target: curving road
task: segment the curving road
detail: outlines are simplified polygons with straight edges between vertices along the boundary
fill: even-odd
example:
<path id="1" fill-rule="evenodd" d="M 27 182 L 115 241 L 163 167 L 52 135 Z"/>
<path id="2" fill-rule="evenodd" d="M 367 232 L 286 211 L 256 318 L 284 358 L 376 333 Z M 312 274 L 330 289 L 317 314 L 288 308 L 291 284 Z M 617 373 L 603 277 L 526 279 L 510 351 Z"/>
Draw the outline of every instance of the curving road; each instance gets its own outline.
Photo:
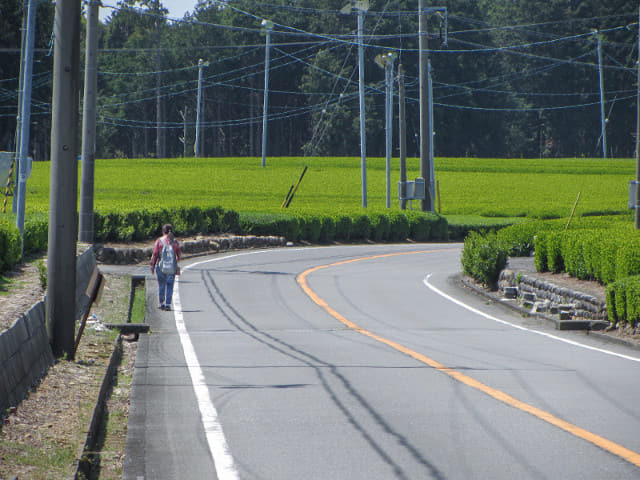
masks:
<path id="1" fill-rule="evenodd" d="M 296 248 L 252 251 L 194 259 L 178 280 L 173 313 L 157 310 L 153 287 L 149 289 L 148 318 L 154 332 L 141 340 L 136 363 L 124 479 L 324 479 L 640 479 L 640 352 L 577 333 L 556 331 L 535 319 L 523 317 L 462 290 L 452 278 L 460 269 L 460 244 L 422 244 Z"/>

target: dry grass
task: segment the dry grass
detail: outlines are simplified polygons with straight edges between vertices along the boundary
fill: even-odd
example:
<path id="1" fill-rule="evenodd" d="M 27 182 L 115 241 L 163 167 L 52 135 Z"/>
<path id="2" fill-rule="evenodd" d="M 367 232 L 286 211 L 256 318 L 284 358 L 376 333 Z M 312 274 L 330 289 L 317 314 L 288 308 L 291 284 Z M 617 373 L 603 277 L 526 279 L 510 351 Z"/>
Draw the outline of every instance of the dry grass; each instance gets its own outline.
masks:
<path id="1" fill-rule="evenodd" d="M 73 478 L 82 452 L 98 395 L 118 333 L 99 328 L 99 323 L 86 328 L 74 361 L 61 360 L 51 367 L 38 386 L 5 418 L 0 435 L 0 478 L 58 479 Z M 118 370 L 118 380 L 107 403 L 106 416 L 110 421 L 103 434 L 103 444 L 98 455 L 100 468 L 99 475 L 92 478 L 109 479 L 121 479 L 129 408 L 129 391 L 135 359 L 135 343 L 124 342 L 123 359 Z M 34 263 L 21 266 L 8 276 L 9 281 L 5 282 L 0 309 L 0 330 L 5 328 L 43 295 Z M 129 276 L 107 275 L 107 283 L 100 305 L 93 308 L 91 312 L 103 321 L 126 322 L 129 294 Z"/>

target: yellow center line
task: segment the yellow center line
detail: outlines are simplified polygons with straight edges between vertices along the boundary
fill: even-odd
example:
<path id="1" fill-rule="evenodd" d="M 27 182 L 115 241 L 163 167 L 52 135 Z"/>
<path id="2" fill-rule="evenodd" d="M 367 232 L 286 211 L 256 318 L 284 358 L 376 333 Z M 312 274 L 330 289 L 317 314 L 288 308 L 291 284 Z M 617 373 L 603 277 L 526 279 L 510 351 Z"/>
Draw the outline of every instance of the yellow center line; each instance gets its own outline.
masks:
<path id="1" fill-rule="evenodd" d="M 469 376 L 444 365 L 426 356 L 408 348 L 398 343 L 380 336 L 359 326 L 346 318 L 330 306 L 308 286 L 307 276 L 317 271 L 328 268 L 362 261 L 404 255 L 441 252 L 446 250 L 421 250 L 423 251 L 400 252 L 357 258 L 314 267 L 303 272 L 297 277 L 297 281 L 301 288 L 311 299 L 315 303 L 336 319 L 349 328 L 386 345 L 427 365 L 466 385 L 482 392 L 498 401 L 532 415 L 573 435 L 589 442 L 619 457 L 636 466 L 640 467 L 640 454 L 598 435 L 563 420 L 543 410 L 521 401 L 497 389 L 491 387 Z"/>

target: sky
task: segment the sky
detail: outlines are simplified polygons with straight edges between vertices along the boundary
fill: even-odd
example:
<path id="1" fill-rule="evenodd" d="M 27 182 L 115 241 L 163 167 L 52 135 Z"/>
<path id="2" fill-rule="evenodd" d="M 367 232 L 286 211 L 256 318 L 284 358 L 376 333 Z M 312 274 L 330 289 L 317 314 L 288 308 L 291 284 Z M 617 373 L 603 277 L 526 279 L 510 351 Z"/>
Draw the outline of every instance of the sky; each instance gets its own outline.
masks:
<path id="1" fill-rule="evenodd" d="M 169 10 L 168 16 L 172 18 L 181 19 L 186 12 L 193 12 L 198 0 L 161 0 L 162 5 Z M 103 22 L 115 9 L 101 6 L 100 11 L 100 18 Z M 102 4 L 115 7 L 119 0 L 103 0 Z"/>

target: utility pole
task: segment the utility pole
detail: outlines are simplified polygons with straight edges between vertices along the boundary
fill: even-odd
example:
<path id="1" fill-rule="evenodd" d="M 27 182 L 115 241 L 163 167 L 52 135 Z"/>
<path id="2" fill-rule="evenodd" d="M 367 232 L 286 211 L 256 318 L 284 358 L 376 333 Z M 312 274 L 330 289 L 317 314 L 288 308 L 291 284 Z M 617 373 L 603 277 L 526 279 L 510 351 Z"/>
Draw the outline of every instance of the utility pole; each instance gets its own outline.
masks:
<path id="1" fill-rule="evenodd" d="M 368 11 L 370 4 L 369 0 L 350 0 L 348 4 L 343 7 L 340 12 L 343 14 L 349 14 L 355 9 L 358 13 L 358 26 L 357 30 L 358 44 L 359 85 L 360 134 L 361 168 L 362 200 L 362 207 L 367 208 L 367 183 L 366 160 L 366 139 L 365 116 L 365 92 L 364 59 L 364 47 L 363 38 L 364 16 L 365 12 Z"/>
<path id="2" fill-rule="evenodd" d="M 26 39 L 24 43 L 26 50 L 24 54 L 24 66 L 22 82 L 23 88 L 21 97 L 20 116 L 20 139 L 18 155 L 17 214 L 16 225 L 22 234 L 24 234 L 25 200 L 26 192 L 26 184 L 28 173 L 28 152 L 30 140 L 31 108 L 32 77 L 33 75 L 33 56 L 35 36 L 35 25 L 37 5 L 37 0 L 29 0 L 27 15 L 27 24 Z M 23 256 L 24 250 L 24 242 L 22 242 L 21 258 Z"/>
<path id="3" fill-rule="evenodd" d="M 386 208 L 390 208 L 391 185 L 390 178 L 392 147 L 392 136 L 393 130 L 392 126 L 393 114 L 393 88 L 394 68 L 395 54 L 390 52 L 386 54 L 381 54 L 376 57 L 375 61 L 377 65 L 385 70 L 385 135 L 386 139 L 385 146 L 386 170 Z"/>
<path id="4" fill-rule="evenodd" d="M 429 185 L 425 192 L 425 196 L 429 193 L 430 199 L 431 211 L 435 211 L 435 200 L 436 196 L 435 187 L 434 158 L 434 141 L 433 137 L 434 133 L 433 131 L 434 127 L 433 106 L 433 91 L 431 62 L 428 60 L 427 65 L 428 112 L 430 138 L 429 147 Z"/>
<path id="5" fill-rule="evenodd" d="M 19 171 L 19 157 L 22 115 L 22 98 L 24 87 L 24 72 L 27 48 L 25 47 L 27 38 L 28 22 L 28 2 L 23 2 L 23 14 L 21 32 L 21 49 L 19 81 L 18 98 L 18 108 L 16 120 L 15 149 L 14 162 L 15 166 L 14 171 Z M 14 192 L 12 204 L 12 212 L 15 214 L 18 208 L 17 195 L 19 175 L 15 175 L 14 188 Z"/>
<path id="6" fill-rule="evenodd" d="M 404 70 L 401 64 L 398 69 L 399 120 L 399 150 L 400 172 L 400 210 L 406 210 L 406 183 L 407 179 L 406 170 L 406 125 L 405 102 Z"/>
<path id="7" fill-rule="evenodd" d="M 197 98 L 196 121 L 195 146 L 195 158 L 200 158 L 200 134 L 201 116 L 202 94 L 202 72 L 205 62 L 201 59 L 199 59 L 198 64 L 198 85 Z M 186 136 L 185 141 L 186 143 Z"/>
<path id="8" fill-rule="evenodd" d="M 419 75 L 420 127 L 420 175 L 425 181 L 425 198 L 421 200 L 421 207 L 422 211 L 433 211 L 430 188 L 431 184 L 430 171 L 429 153 L 431 149 L 432 131 L 432 126 L 430 125 L 428 99 L 428 84 L 426 76 L 427 74 L 428 54 L 427 12 L 423 6 L 423 0 L 419 0 Z"/>
<path id="9" fill-rule="evenodd" d="M 364 91 L 365 87 L 364 68 L 364 50 L 363 39 L 364 9 L 358 9 L 358 48 L 359 70 L 359 99 L 360 121 L 361 173 L 362 197 L 362 207 L 367 208 L 367 182 L 366 159 L 366 139 L 365 116 L 365 104 Z"/>
<path id="10" fill-rule="evenodd" d="M 420 104 L 420 176 L 425 180 L 425 197 L 421 202 L 422 211 L 435 211 L 434 201 L 435 195 L 434 189 L 435 181 L 434 175 L 433 142 L 433 102 L 431 97 L 430 78 L 430 65 L 428 55 L 428 14 L 436 12 L 442 19 L 441 12 L 444 12 L 445 34 L 444 44 L 446 45 L 447 27 L 447 7 L 423 7 L 423 0 L 419 0 L 419 82 Z"/>
<path id="11" fill-rule="evenodd" d="M 597 29 L 592 32 L 595 35 L 597 42 L 598 68 L 599 72 L 600 105 L 601 131 L 603 159 L 607 159 L 607 150 L 606 127 L 605 107 L 604 90 L 604 85 L 602 63 L 602 54 L 601 41 Z"/>
<path id="12" fill-rule="evenodd" d="M 163 105 L 161 97 L 162 76 L 161 69 L 162 61 L 160 51 L 161 38 L 160 27 L 160 18 L 161 13 L 159 0 L 155 0 L 154 14 L 156 15 L 155 21 L 156 37 L 156 67 L 157 71 L 156 76 L 156 158 L 162 158 L 166 157 L 165 150 L 163 123 Z"/>
<path id="13" fill-rule="evenodd" d="M 77 180 L 79 73 L 80 22 L 81 6 L 80 0 L 57 0 L 55 8 L 55 38 L 53 80 L 51 149 L 51 180 L 48 248 L 48 285 L 46 299 L 47 326 L 54 355 L 59 356 L 66 354 L 68 358 L 73 358 L 75 347 L 75 316 L 77 213 Z"/>
<path id="14" fill-rule="evenodd" d="M 263 111 L 262 134 L 262 159 L 261 163 L 262 167 L 266 166 L 267 133 L 268 98 L 269 88 L 270 53 L 270 36 L 274 25 L 272 21 L 264 19 L 261 24 L 266 34 L 265 51 L 265 69 L 264 80 Z"/>
<path id="15" fill-rule="evenodd" d="M 99 0 L 87 0 L 87 9 L 84 91 L 83 110 L 82 151 L 82 163 L 81 190 L 79 225 L 79 242 L 93 243 L 94 235 L 94 181 L 96 138 L 96 107 L 97 85 L 97 56 L 98 52 L 97 37 L 97 30 L 99 14 Z"/>

